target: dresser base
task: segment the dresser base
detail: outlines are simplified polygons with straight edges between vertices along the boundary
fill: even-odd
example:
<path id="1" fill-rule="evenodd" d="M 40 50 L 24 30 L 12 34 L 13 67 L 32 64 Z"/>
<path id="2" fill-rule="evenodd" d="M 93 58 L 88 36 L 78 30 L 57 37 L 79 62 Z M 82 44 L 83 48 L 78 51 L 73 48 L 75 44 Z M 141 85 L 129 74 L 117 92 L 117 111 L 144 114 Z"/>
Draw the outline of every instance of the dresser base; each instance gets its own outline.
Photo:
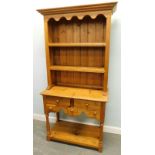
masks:
<path id="1" fill-rule="evenodd" d="M 61 121 L 56 122 L 53 127 L 50 131 L 48 135 L 47 134 L 47 139 L 50 140 L 54 140 L 62 142 L 65 142 L 82 146 L 94 148 L 100 150 L 101 150 L 102 146 L 99 145 L 103 142 L 100 141 L 100 131 L 99 133 L 100 128 L 98 126 L 94 126 L 82 124 L 69 122 L 63 121 L 59 120 Z"/>

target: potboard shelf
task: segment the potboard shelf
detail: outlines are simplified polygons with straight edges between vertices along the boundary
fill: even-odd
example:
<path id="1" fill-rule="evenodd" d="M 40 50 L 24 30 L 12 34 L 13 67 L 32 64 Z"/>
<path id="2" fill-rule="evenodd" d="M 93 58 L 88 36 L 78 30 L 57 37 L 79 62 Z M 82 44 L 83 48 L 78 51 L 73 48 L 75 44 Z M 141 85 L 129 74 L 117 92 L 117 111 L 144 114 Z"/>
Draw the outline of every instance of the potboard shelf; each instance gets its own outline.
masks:
<path id="1" fill-rule="evenodd" d="M 60 120 L 59 122 L 55 123 L 54 127 L 52 128 L 50 134 L 48 136 L 49 139 L 52 140 L 63 141 L 69 143 L 71 143 L 88 147 L 97 148 L 99 147 L 99 127 L 97 126 L 93 126 L 82 124 L 69 122 L 63 121 Z"/>
<path id="2" fill-rule="evenodd" d="M 78 72 L 83 72 L 98 73 L 104 73 L 105 71 L 103 67 L 88 67 L 74 66 L 50 66 L 50 70 L 63 71 Z"/>

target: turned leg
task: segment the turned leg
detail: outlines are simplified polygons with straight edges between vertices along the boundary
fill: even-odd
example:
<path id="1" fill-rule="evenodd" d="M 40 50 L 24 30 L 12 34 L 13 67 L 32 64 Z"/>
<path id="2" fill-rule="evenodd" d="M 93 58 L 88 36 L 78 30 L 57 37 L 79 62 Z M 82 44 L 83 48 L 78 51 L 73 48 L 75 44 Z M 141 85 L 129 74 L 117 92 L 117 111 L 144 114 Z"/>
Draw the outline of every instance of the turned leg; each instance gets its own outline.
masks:
<path id="1" fill-rule="evenodd" d="M 99 146 L 98 151 L 101 152 L 102 152 L 103 146 L 103 128 L 105 113 L 105 103 L 102 102 L 101 105 L 100 118 L 100 128 L 99 126 L 100 130 L 99 142 Z"/>
<path id="2" fill-rule="evenodd" d="M 46 106 L 46 96 L 43 96 L 44 109 L 44 113 L 46 118 L 46 124 L 47 136 L 47 140 L 50 140 L 49 136 L 50 134 L 51 128 L 50 130 L 49 116 L 49 112 Z"/>
<path id="3" fill-rule="evenodd" d="M 100 133 L 99 142 L 99 146 L 98 151 L 101 152 L 102 152 L 103 146 L 103 124 L 104 123 L 100 122 Z"/>
<path id="4" fill-rule="evenodd" d="M 46 123 L 47 135 L 47 140 L 50 140 L 49 136 L 51 132 L 49 131 L 51 131 L 50 127 L 49 118 L 49 113 L 47 112 L 45 113 L 46 117 Z"/>

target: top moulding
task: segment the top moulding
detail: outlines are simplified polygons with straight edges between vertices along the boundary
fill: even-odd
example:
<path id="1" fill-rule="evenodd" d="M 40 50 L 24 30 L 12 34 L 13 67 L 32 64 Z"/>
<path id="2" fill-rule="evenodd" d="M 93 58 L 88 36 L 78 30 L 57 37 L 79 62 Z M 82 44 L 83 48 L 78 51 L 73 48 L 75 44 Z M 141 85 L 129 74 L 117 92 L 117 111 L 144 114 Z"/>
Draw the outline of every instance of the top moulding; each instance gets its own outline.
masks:
<path id="1" fill-rule="evenodd" d="M 76 17 L 80 20 L 82 20 L 85 16 L 89 16 L 93 19 L 95 19 L 99 14 L 105 16 L 105 18 L 108 14 L 112 14 L 116 9 L 116 6 L 117 2 L 112 2 L 110 3 L 106 3 L 91 5 L 76 6 L 64 7 L 53 9 L 42 9 L 36 10 L 40 13 L 45 16 L 46 16 L 47 20 L 51 19 L 52 17 L 55 21 L 59 21 L 61 18 L 65 18 L 66 20 L 70 20 L 74 17 Z"/>

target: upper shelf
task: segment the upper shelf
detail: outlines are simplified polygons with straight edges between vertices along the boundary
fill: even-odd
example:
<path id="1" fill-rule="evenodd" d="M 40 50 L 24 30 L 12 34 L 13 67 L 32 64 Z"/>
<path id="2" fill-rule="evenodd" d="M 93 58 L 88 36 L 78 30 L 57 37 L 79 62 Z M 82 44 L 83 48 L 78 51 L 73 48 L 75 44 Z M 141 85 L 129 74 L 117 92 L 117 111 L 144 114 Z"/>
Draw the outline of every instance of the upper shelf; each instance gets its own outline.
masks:
<path id="1" fill-rule="evenodd" d="M 51 65 L 50 70 L 65 71 L 70 71 L 79 72 L 83 72 L 98 73 L 104 73 L 105 71 L 103 67 L 88 67 L 74 66 L 52 66 Z"/>
<path id="2" fill-rule="evenodd" d="M 49 45 L 48 43 L 49 47 L 105 47 L 106 45 L 106 43 L 49 43 Z"/>

